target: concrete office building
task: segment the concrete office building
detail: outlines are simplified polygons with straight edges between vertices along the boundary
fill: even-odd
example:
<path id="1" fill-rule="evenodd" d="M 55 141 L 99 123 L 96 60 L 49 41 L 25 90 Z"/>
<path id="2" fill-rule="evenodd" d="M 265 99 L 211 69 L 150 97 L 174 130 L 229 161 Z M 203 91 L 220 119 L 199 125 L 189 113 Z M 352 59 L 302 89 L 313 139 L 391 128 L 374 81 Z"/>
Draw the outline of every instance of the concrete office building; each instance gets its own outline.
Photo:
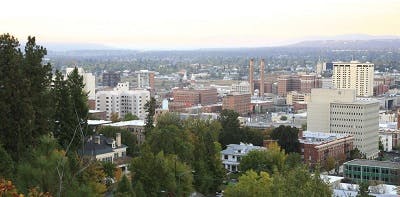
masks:
<path id="1" fill-rule="evenodd" d="M 354 146 L 362 152 L 366 154 L 367 158 L 375 158 L 378 152 L 378 148 L 377 144 L 379 139 L 378 135 L 379 123 L 379 103 L 372 101 L 357 101 L 355 95 L 355 90 L 349 89 L 312 89 L 311 96 L 311 100 L 308 105 L 307 129 L 310 131 L 327 132 L 343 134 L 353 135 L 355 139 Z"/>
<path id="2" fill-rule="evenodd" d="M 146 90 L 129 90 L 128 83 L 119 83 L 115 89 L 111 91 L 100 91 L 96 93 L 96 110 L 106 111 L 106 116 L 108 120 L 112 113 L 117 113 L 119 118 L 124 118 L 126 114 L 130 113 L 137 116 L 142 120 L 147 116 L 145 111 L 144 106 L 150 99 L 150 92 Z"/>
<path id="3" fill-rule="evenodd" d="M 333 133 L 346 134 L 353 135 L 355 139 L 354 145 L 363 153 L 366 154 L 366 158 L 373 158 L 377 157 L 379 151 L 377 145 L 379 141 L 379 137 L 378 133 L 379 127 L 379 103 L 372 101 L 356 101 L 352 102 L 332 102 L 330 105 L 330 132 Z"/>
<path id="4" fill-rule="evenodd" d="M 370 63 L 361 63 L 357 61 L 353 61 L 349 62 L 333 62 L 333 70 L 332 83 L 334 88 L 343 89 L 356 89 L 356 96 L 366 97 L 373 96 L 374 78 L 374 64 Z"/>
<path id="5" fill-rule="evenodd" d="M 330 131 L 330 103 L 335 102 L 353 102 L 356 98 L 354 90 L 346 89 L 341 90 L 337 89 L 311 89 L 311 97 L 308 103 L 307 116 L 307 130 L 311 131 L 328 132 Z"/>

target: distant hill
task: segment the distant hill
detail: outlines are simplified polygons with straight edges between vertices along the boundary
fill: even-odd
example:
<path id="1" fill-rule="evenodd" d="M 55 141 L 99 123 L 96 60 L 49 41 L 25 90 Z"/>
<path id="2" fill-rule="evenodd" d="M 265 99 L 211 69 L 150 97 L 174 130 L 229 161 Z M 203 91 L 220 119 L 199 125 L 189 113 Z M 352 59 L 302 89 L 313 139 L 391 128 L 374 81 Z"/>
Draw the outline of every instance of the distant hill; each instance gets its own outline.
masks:
<path id="1" fill-rule="evenodd" d="M 400 38 L 396 39 L 384 39 L 362 40 L 321 40 L 305 41 L 290 45 L 285 46 L 287 47 L 292 48 L 320 48 L 343 49 L 400 49 Z"/>

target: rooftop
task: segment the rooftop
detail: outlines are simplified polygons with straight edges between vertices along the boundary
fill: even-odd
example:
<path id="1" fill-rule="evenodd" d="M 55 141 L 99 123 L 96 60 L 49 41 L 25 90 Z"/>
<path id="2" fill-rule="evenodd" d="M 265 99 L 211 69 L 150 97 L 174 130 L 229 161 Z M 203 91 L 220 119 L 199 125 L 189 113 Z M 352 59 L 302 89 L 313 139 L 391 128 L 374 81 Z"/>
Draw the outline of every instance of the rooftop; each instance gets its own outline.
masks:
<path id="1" fill-rule="evenodd" d="M 267 148 L 259 146 L 255 146 L 252 144 L 248 144 L 240 142 L 242 143 L 238 144 L 229 144 L 225 150 L 221 151 L 222 154 L 233 155 L 244 155 L 253 150 L 263 150 Z"/>
<path id="2" fill-rule="evenodd" d="M 88 125 L 96 126 L 97 125 L 107 124 L 112 122 L 113 121 L 99 120 L 87 120 Z"/>
<path id="3" fill-rule="evenodd" d="M 396 162 L 384 161 L 371 160 L 361 159 L 356 159 L 343 163 L 345 164 L 354 165 L 369 166 L 382 167 L 391 168 L 400 169 L 400 163 Z"/>
<path id="4" fill-rule="evenodd" d="M 126 148 L 127 146 L 122 144 L 120 147 L 115 147 L 113 150 L 112 145 L 114 139 L 105 137 L 106 136 L 100 135 L 95 135 L 97 136 L 90 136 L 85 139 L 85 142 L 83 151 L 83 155 L 99 155 L 113 152 L 114 149 L 122 148 Z M 100 144 L 95 143 L 95 138 L 98 136 L 100 137 Z M 78 152 L 82 153 L 82 149 Z"/>
<path id="5" fill-rule="evenodd" d="M 107 124 L 104 125 L 108 126 L 120 127 L 127 126 L 145 126 L 145 121 L 143 120 L 132 120 L 130 121 L 124 121 L 118 122 Z"/>
<path id="6" fill-rule="evenodd" d="M 303 138 L 298 140 L 301 142 L 299 143 L 312 144 L 320 144 L 325 143 L 339 139 L 347 137 L 349 137 L 349 135 L 343 134 L 330 133 L 318 132 L 304 131 L 303 134 Z"/>

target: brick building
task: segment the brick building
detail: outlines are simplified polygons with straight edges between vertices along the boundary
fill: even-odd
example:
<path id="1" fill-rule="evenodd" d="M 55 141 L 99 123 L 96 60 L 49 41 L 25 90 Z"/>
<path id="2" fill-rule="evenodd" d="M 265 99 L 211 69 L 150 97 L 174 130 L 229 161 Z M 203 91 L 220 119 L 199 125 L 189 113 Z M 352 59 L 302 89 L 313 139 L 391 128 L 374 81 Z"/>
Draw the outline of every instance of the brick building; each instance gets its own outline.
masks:
<path id="1" fill-rule="evenodd" d="M 217 89 L 213 88 L 209 88 L 211 89 L 174 89 L 173 92 L 174 103 L 183 103 L 184 108 L 185 107 L 189 107 L 194 106 L 199 104 L 204 105 L 216 104 L 218 97 Z"/>
<path id="2" fill-rule="evenodd" d="M 279 77 L 278 78 L 278 91 L 278 95 L 281 96 L 286 96 L 287 92 L 292 91 L 299 91 L 300 89 L 300 80 L 299 76 L 295 75 L 284 75 Z"/>
<path id="3" fill-rule="evenodd" d="M 354 139 L 351 135 L 329 133 L 315 132 L 306 131 L 302 132 L 299 132 L 300 139 L 301 153 L 305 163 L 313 166 L 314 165 L 319 164 L 324 165 L 328 158 L 331 157 L 333 158 L 341 164 L 349 156 L 350 152 L 353 148 Z"/>
<path id="4" fill-rule="evenodd" d="M 240 114 L 246 114 L 250 112 L 251 112 L 251 95 L 249 94 L 244 94 L 232 93 L 223 98 L 223 102 L 222 109 L 228 109 L 233 110 L 239 113 Z"/>
<path id="5" fill-rule="evenodd" d="M 311 89 L 314 88 L 320 88 L 322 85 L 322 83 L 316 75 L 300 75 L 300 92 L 305 93 L 311 93 Z"/>

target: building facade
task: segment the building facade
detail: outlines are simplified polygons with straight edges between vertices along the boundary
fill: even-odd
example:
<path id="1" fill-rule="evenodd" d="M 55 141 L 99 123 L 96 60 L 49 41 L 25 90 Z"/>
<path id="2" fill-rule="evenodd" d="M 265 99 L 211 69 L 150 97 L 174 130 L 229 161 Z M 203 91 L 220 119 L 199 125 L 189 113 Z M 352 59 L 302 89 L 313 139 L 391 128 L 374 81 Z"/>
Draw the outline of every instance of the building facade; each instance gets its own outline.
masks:
<path id="1" fill-rule="evenodd" d="M 132 134 L 136 136 L 137 140 L 137 144 L 140 145 L 145 141 L 145 136 L 144 132 L 145 122 L 144 120 L 132 120 L 130 121 L 124 121 L 106 124 L 104 124 L 104 126 L 119 127 L 117 128 L 125 129 L 132 133 Z"/>
<path id="2" fill-rule="evenodd" d="M 111 91 L 98 91 L 96 94 L 96 110 L 106 111 L 106 118 L 110 119 L 112 113 L 117 113 L 119 118 L 124 118 L 126 114 L 130 113 L 137 116 L 140 119 L 145 119 L 146 115 L 145 111 L 144 106 L 150 99 L 150 92 L 146 90 L 131 90 L 124 88 L 117 88 Z"/>
<path id="3" fill-rule="evenodd" d="M 120 73 L 118 72 L 104 72 L 102 76 L 102 82 L 103 86 L 115 87 L 120 81 L 121 80 L 120 75 Z"/>
<path id="4" fill-rule="evenodd" d="M 221 158 L 224 168 L 230 172 L 235 172 L 239 171 L 239 168 L 240 162 L 243 156 L 247 155 L 250 151 L 259 150 L 266 150 L 266 148 L 265 147 L 255 146 L 251 144 L 239 143 L 241 144 L 229 144 L 225 150 L 221 151 Z"/>
<path id="5" fill-rule="evenodd" d="M 240 114 L 246 114 L 250 112 L 251 112 L 251 98 L 250 94 L 244 94 L 232 93 L 223 98 L 222 110 L 227 109 L 233 110 Z"/>
<path id="6" fill-rule="evenodd" d="M 334 88 L 343 89 L 356 89 L 356 96 L 367 97 L 373 96 L 374 78 L 374 64 L 370 63 L 362 63 L 355 61 L 349 62 L 333 62 L 333 70 L 332 83 Z"/>
<path id="7" fill-rule="evenodd" d="M 155 72 L 153 71 L 143 70 L 139 70 L 141 71 L 135 71 L 135 73 L 137 76 L 137 87 L 140 88 L 152 90 L 154 90 L 154 82 Z"/>
<path id="8" fill-rule="evenodd" d="M 398 185 L 400 184 L 400 163 L 396 162 L 380 161 L 374 160 L 357 159 L 344 163 L 344 177 L 348 178 L 358 183 L 366 181 L 379 181 L 385 184 Z"/>
<path id="9" fill-rule="evenodd" d="M 355 90 L 350 90 L 342 89 L 344 90 L 334 89 L 312 89 L 311 94 L 311 99 L 307 107 L 307 128 L 309 131 L 330 132 L 330 102 L 352 102 L 356 100 Z"/>
<path id="10" fill-rule="evenodd" d="M 330 132 L 333 133 L 353 135 L 355 140 L 354 144 L 362 153 L 366 154 L 366 157 L 371 159 L 377 157 L 379 151 L 377 145 L 379 141 L 378 131 L 379 129 L 379 103 L 371 101 L 356 101 L 352 102 L 332 102 L 330 105 Z"/>
<path id="11" fill-rule="evenodd" d="M 330 133 L 317 132 L 303 131 L 300 140 L 301 154 L 305 163 L 309 165 L 315 166 L 317 164 L 325 165 L 329 157 L 333 158 L 337 161 L 339 165 L 343 162 L 350 156 L 350 152 L 353 148 L 354 139 L 351 135 Z"/>

